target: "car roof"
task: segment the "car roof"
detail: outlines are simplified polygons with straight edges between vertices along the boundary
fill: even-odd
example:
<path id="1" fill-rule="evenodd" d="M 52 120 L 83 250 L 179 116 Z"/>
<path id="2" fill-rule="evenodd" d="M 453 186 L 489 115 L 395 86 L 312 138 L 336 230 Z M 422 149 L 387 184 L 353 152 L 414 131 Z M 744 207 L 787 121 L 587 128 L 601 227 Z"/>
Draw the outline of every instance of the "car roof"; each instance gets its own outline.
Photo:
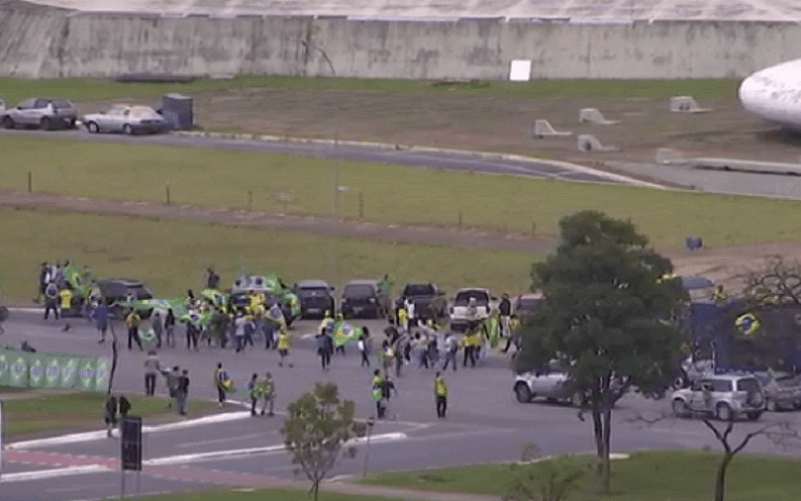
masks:
<path id="1" fill-rule="evenodd" d="M 360 280 L 353 280 L 349 281 L 346 285 L 372 285 L 374 286 L 378 284 L 378 280 L 377 280 L 358 279 Z"/>
<path id="2" fill-rule="evenodd" d="M 296 282 L 295 285 L 299 288 L 327 288 L 329 287 L 328 283 L 322 280 L 302 280 Z"/>
<path id="3" fill-rule="evenodd" d="M 527 293 L 518 295 L 518 299 L 543 299 L 544 297 L 543 293 L 538 292 L 536 293 Z"/>
<path id="4" fill-rule="evenodd" d="M 475 291 L 489 293 L 489 289 L 485 288 L 479 288 L 474 287 L 470 288 L 462 288 L 457 290 L 456 293 L 457 294 L 464 292 L 470 292 Z"/>

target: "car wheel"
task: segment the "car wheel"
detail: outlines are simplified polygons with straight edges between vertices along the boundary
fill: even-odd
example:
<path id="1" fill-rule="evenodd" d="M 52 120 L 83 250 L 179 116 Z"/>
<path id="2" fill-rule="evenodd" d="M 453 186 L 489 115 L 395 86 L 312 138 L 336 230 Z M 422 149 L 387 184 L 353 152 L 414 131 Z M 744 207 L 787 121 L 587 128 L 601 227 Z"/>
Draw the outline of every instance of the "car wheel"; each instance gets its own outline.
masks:
<path id="1" fill-rule="evenodd" d="M 5 116 L 3 119 L 3 125 L 5 129 L 14 129 L 15 127 L 15 123 L 13 119 L 9 116 Z"/>
<path id="2" fill-rule="evenodd" d="M 719 403 L 716 407 L 716 416 L 718 420 L 723 421 L 729 421 L 733 420 L 733 413 L 731 408 L 728 404 L 724 403 Z"/>
<path id="3" fill-rule="evenodd" d="M 773 399 L 768 399 L 766 403 L 766 410 L 770 412 L 777 412 L 778 408 L 776 403 Z"/>
<path id="4" fill-rule="evenodd" d="M 529 403 L 533 397 L 527 385 L 522 382 L 518 382 L 515 387 L 515 394 L 518 402 L 523 403 Z"/>
<path id="5" fill-rule="evenodd" d="M 40 122 L 40 129 L 43 130 L 50 130 L 52 127 L 51 120 L 47 117 L 43 117 Z"/>
<path id="6" fill-rule="evenodd" d="M 575 392 L 571 397 L 571 405 L 575 407 L 582 407 L 584 404 L 584 397 L 581 392 Z"/>
<path id="7" fill-rule="evenodd" d="M 754 412 L 748 412 L 747 415 L 748 419 L 752 421 L 755 421 L 759 419 L 762 413 L 761 411 L 756 411 Z"/>
<path id="8" fill-rule="evenodd" d="M 88 122 L 86 126 L 89 133 L 99 133 L 99 127 L 97 123 L 93 122 Z"/>
<path id="9" fill-rule="evenodd" d="M 674 399 L 672 403 L 672 412 L 675 417 L 684 417 L 687 413 L 686 408 L 684 402 L 680 399 Z"/>
<path id="10" fill-rule="evenodd" d="M 124 134 L 129 135 L 133 135 L 133 129 L 130 124 L 125 124 L 122 130 Z"/>

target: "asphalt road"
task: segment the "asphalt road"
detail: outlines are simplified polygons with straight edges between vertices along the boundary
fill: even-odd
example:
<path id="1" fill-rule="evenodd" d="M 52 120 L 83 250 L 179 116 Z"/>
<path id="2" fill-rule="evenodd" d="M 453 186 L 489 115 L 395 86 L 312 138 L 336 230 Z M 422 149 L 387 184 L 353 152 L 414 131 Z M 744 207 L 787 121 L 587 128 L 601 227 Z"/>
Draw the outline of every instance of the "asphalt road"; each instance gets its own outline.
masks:
<path id="1" fill-rule="evenodd" d="M 49 131 L 0 129 L 0 133 L 22 137 L 50 138 L 119 143 L 159 145 L 288 154 L 388 164 L 396 164 L 428 169 L 481 172 L 602 183 L 615 183 L 615 178 L 599 171 L 595 173 L 589 169 L 577 167 L 572 169 L 565 166 L 557 166 L 544 162 L 512 160 L 497 158 L 488 159 L 456 153 L 381 148 L 343 144 L 326 144 L 255 140 L 237 140 L 207 137 L 190 137 L 173 134 L 142 136 L 129 136 L 114 134 L 90 134 L 83 130 Z"/>
<path id="2" fill-rule="evenodd" d="M 216 362 L 221 361 L 241 386 L 253 372 L 271 371 L 277 384 L 277 417 L 251 417 L 236 406 L 238 420 L 169 431 L 154 431 L 144 435 L 145 472 L 141 476 L 140 493 L 208 488 L 220 484 L 263 486 L 285 481 L 300 480 L 281 446 L 279 430 L 287 403 L 319 381 L 336 381 L 344 397 L 355 401 L 358 417 L 365 418 L 373 414 L 369 385 L 371 370 L 359 367 L 359 358 L 351 345 L 347 356 L 335 356 L 331 371 L 322 372 L 310 339 L 303 336 L 314 331 L 318 322 L 308 321 L 298 323 L 293 332 L 298 340 L 292 352 L 293 368 L 277 366 L 277 353 L 254 347 L 241 354 L 205 347 L 190 353 L 184 347 L 161 350 L 161 362 L 189 369 L 192 380 L 190 398 L 215 398 L 211 375 Z M 372 472 L 519 459 L 522 443 L 534 443 L 543 454 L 592 451 L 591 422 L 578 420 L 576 408 L 542 403 L 520 404 L 515 401 L 511 389 L 513 379 L 504 358 L 491 357 L 481 366 L 445 373 L 450 386 L 448 419 L 439 421 L 435 415 L 432 385 L 433 371 L 407 365 L 397 383 L 399 393 L 390 403 L 390 420 L 376 423 L 369 451 L 369 468 Z M 6 451 L 5 475 L 15 480 L 1 484 L 3 501 L 55 501 L 93 499 L 119 494 L 120 474 L 112 460 L 119 457 L 119 439 L 100 438 L 69 444 L 25 447 L 21 450 Z M 613 415 L 613 451 L 622 452 L 650 448 L 719 448 L 712 434 L 698 421 L 667 418 L 649 426 L 636 417 L 653 418 L 669 411 L 668 401 L 650 401 L 633 394 L 623 398 Z M 98 344 L 96 331 L 81 321 L 72 320 L 72 330 L 63 333 L 60 322 L 43 322 L 38 313 L 14 313 L 0 342 L 18 347 L 23 338 L 39 350 L 108 355 L 108 346 Z M 123 350 L 114 388 L 128 393 L 143 390 L 143 352 Z M 367 455 L 365 443 L 357 443 L 355 458 L 343 458 L 330 475 L 361 475 Z M 736 437 L 768 421 L 788 421 L 800 425 L 801 413 L 779 413 L 764 415 L 760 422 L 737 424 Z M 783 450 L 760 436 L 749 447 L 748 451 L 796 454 L 798 449 Z M 20 480 L 19 473 L 73 467 L 65 476 Z M 74 466 L 96 462 L 110 469 L 79 471 Z M 127 492 L 134 493 L 136 476 L 129 474 Z M 381 323 L 366 321 L 372 332 L 380 332 Z M 161 380 L 157 392 L 165 391 Z"/>

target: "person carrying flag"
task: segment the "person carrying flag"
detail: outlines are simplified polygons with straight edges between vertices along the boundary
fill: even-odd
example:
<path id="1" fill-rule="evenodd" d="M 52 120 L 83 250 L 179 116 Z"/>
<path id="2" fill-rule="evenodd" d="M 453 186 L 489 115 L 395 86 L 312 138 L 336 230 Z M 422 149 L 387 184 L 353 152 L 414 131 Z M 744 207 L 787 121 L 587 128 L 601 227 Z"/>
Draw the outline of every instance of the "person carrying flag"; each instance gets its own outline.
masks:
<path id="1" fill-rule="evenodd" d="M 373 401 L 376 403 L 377 419 L 383 419 L 385 415 L 385 401 L 383 383 L 385 379 L 380 373 L 379 369 L 375 369 L 371 384 L 371 393 Z"/>

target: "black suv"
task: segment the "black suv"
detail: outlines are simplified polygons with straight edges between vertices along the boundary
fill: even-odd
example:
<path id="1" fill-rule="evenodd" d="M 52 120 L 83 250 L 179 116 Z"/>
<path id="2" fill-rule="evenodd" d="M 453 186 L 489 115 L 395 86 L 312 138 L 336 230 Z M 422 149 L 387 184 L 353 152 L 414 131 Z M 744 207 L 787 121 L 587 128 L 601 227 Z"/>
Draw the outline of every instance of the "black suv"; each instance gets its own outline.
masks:
<path id="1" fill-rule="evenodd" d="M 122 318 L 123 312 L 121 307 L 113 305 L 118 301 L 124 301 L 130 298 L 137 300 L 153 299 L 153 295 L 150 289 L 142 282 L 137 280 L 118 278 L 111 278 L 99 280 L 98 285 L 103 296 L 107 304 L 111 306 L 111 314 L 118 318 Z"/>
<path id="2" fill-rule="evenodd" d="M 428 283 L 426 284 L 407 284 L 404 288 L 397 302 L 398 307 L 403 306 L 407 299 L 414 304 L 414 313 L 416 318 L 424 320 L 431 319 L 437 319 L 448 316 L 448 312 L 447 301 L 444 296 L 445 292 L 437 287 L 435 284 Z"/>
<path id="3" fill-rule="evenodd" d="M 333 315 L 335 308 L 335 301 L 331 293 L 335 287 L 329 286 L 327 282 L 318 280 L 303 280 L 295 283 L 292 288 L 293 292 L 299 299 L 301 311 L 300 316 L 303 318 L 314 316 L 318 316 L 322 317 L 326 311 L 330 311 Z"/>
<path id="4" fill-rule="evenodd" d="M 383 315 L 382 306 L 382 299 L 379 293 L 379 284 L 377 280 L 356 280 L 348 282 L 342 292 L 341 312 L 344 318 L 371 316 L 375 318 L 381 318 Z"/>

